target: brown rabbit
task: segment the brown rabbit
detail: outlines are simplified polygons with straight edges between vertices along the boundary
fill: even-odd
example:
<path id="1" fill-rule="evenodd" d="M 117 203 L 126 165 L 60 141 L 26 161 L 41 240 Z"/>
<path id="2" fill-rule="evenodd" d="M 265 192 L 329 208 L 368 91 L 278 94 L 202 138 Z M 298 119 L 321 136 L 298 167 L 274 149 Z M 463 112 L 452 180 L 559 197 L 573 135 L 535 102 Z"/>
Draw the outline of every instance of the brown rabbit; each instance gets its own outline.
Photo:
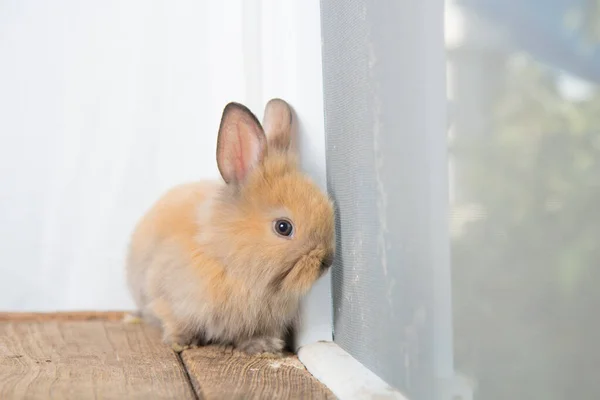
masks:
<path id="1" fill-rule="evenodd" d="M 164 341 L 178 350 L 197 344 L 215 343 L 233 346 L 248 353 L 280 353 L 284 346 L 284 337 L 297 315 L 300 299 L 331 264 L 334 253 L 334 212 L 329 198 L 306 176 L 299 170 L 292 143 L 292 110 L 284 100 L 272 99 L 267 105 L 263 122 L 266 134 L 255 116 L 243 104 L 229 103 L 224 109 L 218 135 L 217 160 L 219 170 L 224 182 L 198 182 L 175 187 L 163 196 L 139 222 L 132 237 L 127 266 L 128 284 L 141 316 L 145 321 L 158 323 L 163 327 Z"/>

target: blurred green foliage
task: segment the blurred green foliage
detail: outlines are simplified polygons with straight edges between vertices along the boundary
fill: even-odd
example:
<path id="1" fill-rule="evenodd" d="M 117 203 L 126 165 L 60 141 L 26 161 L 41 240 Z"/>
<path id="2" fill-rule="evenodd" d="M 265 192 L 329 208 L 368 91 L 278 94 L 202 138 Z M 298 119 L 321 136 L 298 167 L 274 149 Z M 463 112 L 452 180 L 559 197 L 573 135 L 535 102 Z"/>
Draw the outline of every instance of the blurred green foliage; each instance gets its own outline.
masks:
<path id="1" fill-rule="evenodd" d="M 513 56 L 506 63 L 505 85 L 496 100 L 489 131 L 456 136 L 451 145 L 451 154 L 459 163 L 461 199 L 453 211 L 456 220 L 462 224 L 453 237 L 452 250 L 456 361 L 457 370 L 477 378 L 476 400 L 532 399 L 555 400 L 576 399 L 600 399 L 600 317 L 597 310 L 600 305 L 600 92 L 596 90 L 583 100 L 568 99 L 561 95 L 555 74 L 527 57 Z"/>

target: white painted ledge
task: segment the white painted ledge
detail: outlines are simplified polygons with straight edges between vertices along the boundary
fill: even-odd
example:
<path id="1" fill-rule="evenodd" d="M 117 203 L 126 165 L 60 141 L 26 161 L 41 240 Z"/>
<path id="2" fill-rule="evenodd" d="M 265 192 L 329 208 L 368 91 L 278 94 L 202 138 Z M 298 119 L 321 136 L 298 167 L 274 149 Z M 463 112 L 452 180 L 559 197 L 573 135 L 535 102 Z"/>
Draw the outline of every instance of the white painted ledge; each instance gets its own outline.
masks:
<path id="1" fill-rule="evenodd" d="M 342 400 L 349 399 L 362 400 L 375 399 L 382 400 L 386 399 L 409 400 L 399 392 L 393 388 L 336 344 L 332 342 L 321 341 L 305 345 L 298 350 L 298 356 L 309 372 L 331 390 L 336 397 Z"/>

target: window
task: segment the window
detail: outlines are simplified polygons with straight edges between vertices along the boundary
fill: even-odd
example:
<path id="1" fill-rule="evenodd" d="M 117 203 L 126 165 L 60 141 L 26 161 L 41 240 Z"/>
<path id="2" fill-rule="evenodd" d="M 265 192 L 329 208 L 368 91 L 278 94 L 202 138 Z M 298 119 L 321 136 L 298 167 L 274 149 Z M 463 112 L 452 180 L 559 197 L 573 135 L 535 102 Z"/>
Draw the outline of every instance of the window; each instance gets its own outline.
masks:
<path id="1" fill-rule="evenodd" d="M 460 373 L 469 377 L 475 390 L 475 399 L 595 399 L 600 391 L 596 372 L 600 366 L 600 350 L 596 341 L 600 333 L 600 322 L 594 310 L 598 300 L 600 217 L 600 89 L 600 4 L 596 1 L 520 1 L 464 0 L 447 3 L 448 84 L 452 107 L 450 146 L 452 169 L 451 228 L 455 349 L 455 366 Z"/>

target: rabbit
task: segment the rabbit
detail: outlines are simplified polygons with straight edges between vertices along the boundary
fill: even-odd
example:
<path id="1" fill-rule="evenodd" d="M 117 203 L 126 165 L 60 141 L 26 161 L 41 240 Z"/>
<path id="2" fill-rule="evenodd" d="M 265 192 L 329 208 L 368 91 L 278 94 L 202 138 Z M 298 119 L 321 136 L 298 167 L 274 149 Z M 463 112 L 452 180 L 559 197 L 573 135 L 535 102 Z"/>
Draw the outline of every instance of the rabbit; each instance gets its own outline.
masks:
<path id="1" fill-rule="evenodd" d="M 128 285 L 142 321 L 159 325 L 162 329 L 164 342 L 178 352 L 196 345 L 215 344 L 229 346 L 249 354 L 263 353 L 282 354 L 286 335 L 297 319 L 300 301 L 316 281 L 330 268 L 335 254 L 334 209 L 330 198 L 308 177 L 300 171 L 293 138 L 294 111 L 283 99 L 272 99 L 267 103 L 262 126 L 254 114 L 244 105 L 233 102 L 226 105 L 223 111 L 218 133 L 216 159 L 223 182 L 206 181 L 179 185 L 167 192 L 143 217 L 137 225 L 130 241 L 126 267 Z"/>

